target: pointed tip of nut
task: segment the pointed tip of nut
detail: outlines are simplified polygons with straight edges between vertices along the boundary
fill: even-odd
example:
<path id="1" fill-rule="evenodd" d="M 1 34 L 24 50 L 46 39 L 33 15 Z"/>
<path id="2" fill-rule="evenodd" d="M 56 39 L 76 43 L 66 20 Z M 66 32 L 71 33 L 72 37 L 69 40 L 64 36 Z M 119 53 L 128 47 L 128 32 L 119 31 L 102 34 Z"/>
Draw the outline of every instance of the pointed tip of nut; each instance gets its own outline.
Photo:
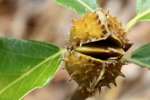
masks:
<path id="1" fill-rule="evenodd" d="M 109 85 L 105 85 L 110 89 L 112 87 L 108 84 Z"/>
<path id="2" fill-rule="evenodd" d="M 115 81 L 113 82 L 114 86 L 118 87 L 117 86 L 117 83 Z"/>
<path id="3" fill-rule="evenodd" d="M 124 79 L 126 77 L 121 71 L 120 76 L 122 76 Z"/>

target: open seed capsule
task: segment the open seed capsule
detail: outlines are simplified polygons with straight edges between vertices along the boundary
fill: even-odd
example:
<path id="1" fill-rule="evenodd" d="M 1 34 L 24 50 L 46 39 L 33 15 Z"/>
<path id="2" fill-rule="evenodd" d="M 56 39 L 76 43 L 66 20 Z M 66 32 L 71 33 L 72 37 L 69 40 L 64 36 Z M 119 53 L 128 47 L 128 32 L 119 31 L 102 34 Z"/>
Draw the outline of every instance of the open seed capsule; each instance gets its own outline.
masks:
<path id="1" fill-rule="evenodd" d="M 121 59 L 125 52 L 129 49 L 131 45 L 127 39 L 126 37 L 126 33 L 122 26 L 115 17 L 112 16 L 107 12 L 103 10 L 97 10 L 99 11 L 89 13 L 84 16 L 80 19 L 76 20 L 73 21 L 73 26 L 71 30 L 68 51 L 65 55 L 65 65 L 68 72 L 74 80 L 78 83 L 80 88 L 79 88 L 82 93 L 87 95 L 88 96 L 92 95 L 98 90 L 100 91 L 102 86 L 109 86 L 110 83 L 114 83 L 114 85 L 116 85 L 115 81 L 116 77 L 120 75 L 124 75 L 121 72 L 121 68 L 124 63 Z"/>

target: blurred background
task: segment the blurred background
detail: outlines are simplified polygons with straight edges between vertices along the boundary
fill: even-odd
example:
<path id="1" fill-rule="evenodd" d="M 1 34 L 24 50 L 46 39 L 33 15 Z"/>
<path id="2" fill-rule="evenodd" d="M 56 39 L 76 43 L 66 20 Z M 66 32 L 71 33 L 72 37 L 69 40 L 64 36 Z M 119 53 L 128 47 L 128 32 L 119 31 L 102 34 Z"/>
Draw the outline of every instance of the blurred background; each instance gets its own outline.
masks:
<path id="1" fill-rule="evenodd" d="M 30 39 L 34 40 L 50 42 L 55 44 L 61 47 L 65 47 L 67 39 L 71 25 L 72 19 L 80 17 L 77 14 L 70 10 L 64 8 L 56 4 L 55 0 L 0 0 L 0 37 L 12 37 L 24 39 Z M 133 64 L 129 64 L 124 66 L 123 67 L 122 71 L 126 76 L 126 78 L 118 77 L 117 80 L 118 87 L 111 86 L 111 89 L 104 89 L 101 94 L 97 94 L 87 100 L 150 100 L 150 71 L 147 69 L 143 69 Z M 41 89 L 37 89 L 25 97 L 24 100 L 69 100 L 69 97 L 72 96 L 77 86 L 75 82 L 71 80 L 66 70 L 65 71 L 62 64 L 62 69 L 58 72 L 54 79 L 45 87 Z M 135 9 L 136 0 L 101 0 L 97 2 L 99 2 L 100 6 L 106 9 L 109 9 L 112 15 L 117 16 L 119 20 L 123 22 L 124 26 L 132 18 L 134 17 L 136 12 Z M 150 23 L 140 23 L 133 28 L 128 34 L 128 38 L 135 44 L 129 51 L 129 53 L 136 48 L 146 43 L 150 42 Z M 76 96 L 75 100 L 80 100 L 80 97 Z"/>

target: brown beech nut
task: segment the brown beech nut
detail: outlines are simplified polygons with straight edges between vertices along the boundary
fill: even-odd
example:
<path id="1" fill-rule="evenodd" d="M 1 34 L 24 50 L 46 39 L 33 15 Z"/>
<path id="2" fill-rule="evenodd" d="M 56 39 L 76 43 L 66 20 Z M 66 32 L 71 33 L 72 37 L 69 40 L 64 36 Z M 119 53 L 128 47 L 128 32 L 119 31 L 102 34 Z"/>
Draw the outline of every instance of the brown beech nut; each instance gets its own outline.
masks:
<path id="1" fill-rule="evenodd" d="M 131 44 L 126 37 L 126 33 L 121 24 L 116 18 L 116 17 L 111 16 L 108 11 L 100 10 L 99 10 L 95 12 L 87 13 L 86 15 L 79 19 L 75 20 L 73 20 L 73 25 L 70 33 L 69 44 L 68 49 L 65 55 L 65 65 L 68 72 L 71 76 L 79 85 L 79 89 L 82 93 L 87 95 L 85 96 L 90 96 L 94 94 L 97 90 L 100 91 L 101 87 L 105 86 L 109 87 L 109 84 L 112 83 L 116 86 L 115 80 L 117 76 L 123 76 L 122 71 L 121 73 L 121 68 L 124 63 L 122 60 L 122 57 L 126 51 L 130 48 Z"/>

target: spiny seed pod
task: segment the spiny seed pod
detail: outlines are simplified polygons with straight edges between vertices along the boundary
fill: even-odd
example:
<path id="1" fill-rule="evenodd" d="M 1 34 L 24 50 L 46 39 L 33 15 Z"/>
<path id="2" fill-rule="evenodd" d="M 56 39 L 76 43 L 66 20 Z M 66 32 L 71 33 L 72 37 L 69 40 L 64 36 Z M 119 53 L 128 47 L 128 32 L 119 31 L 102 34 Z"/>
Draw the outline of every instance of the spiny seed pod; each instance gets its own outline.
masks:
<path id="1" fill-rule="evenodd" d="M 109 87 L 110 82 L 111 83 L 115 83 L 113 84 L 116 85 L 115 81 L 116 77 L 120 75 L 123 76 L 121 72 L 121 68 L 124 63 L 121 59 L 125 52 L 129 49 L 131 45 L 127 39 L 126 38 L 126 33 L 121 24 L 116 18 L 112 16 L 106 11 L 102 10 L 97 10 L 99 11 L 89 13 L 84 16 L 80 19 L 76 20 L 73 21 L 73 26 L 71 30 L 69 42 L 68 51 L 65 55 L 65 65 L 68 72 L 74 80 L 78 83 L 80 88 L 79 89 L 83 95 L 90 96 L 94 94 L 97 90 L 101 91 L 101 87 L 105 86 Z"/>

